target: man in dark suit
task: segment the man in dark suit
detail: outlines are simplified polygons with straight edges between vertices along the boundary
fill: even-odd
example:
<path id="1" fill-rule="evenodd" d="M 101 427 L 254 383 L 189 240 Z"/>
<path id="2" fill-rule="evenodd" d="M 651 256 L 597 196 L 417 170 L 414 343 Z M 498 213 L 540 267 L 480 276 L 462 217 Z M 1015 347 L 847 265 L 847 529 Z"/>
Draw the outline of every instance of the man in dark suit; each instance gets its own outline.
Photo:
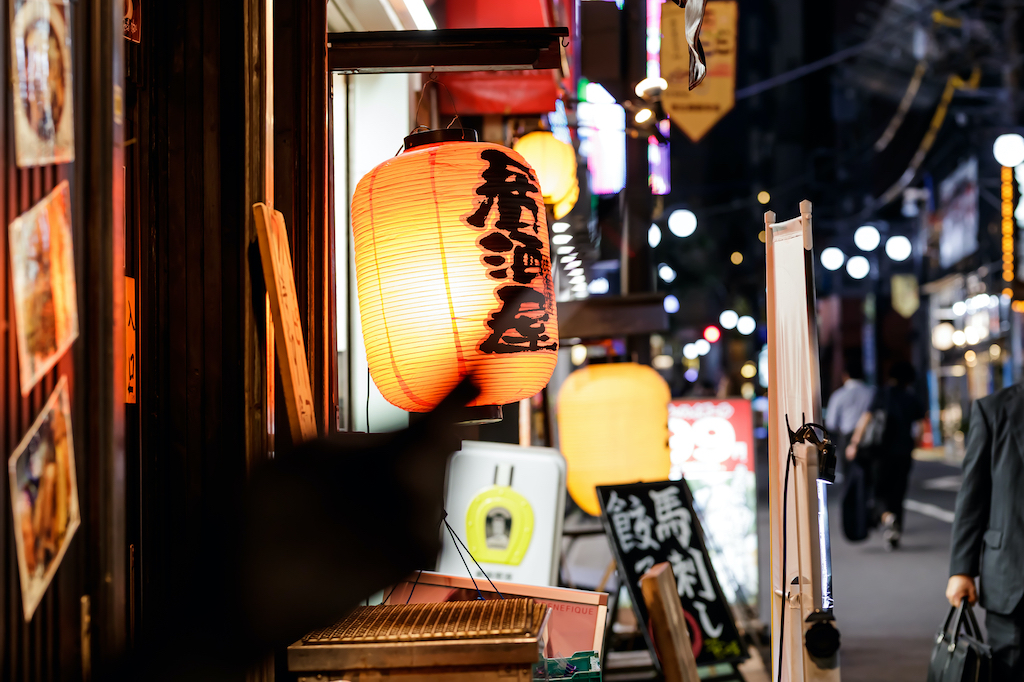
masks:
<path id="1" fill-rule="evenodd" d="M 980 603 L 987 611 L 986 626 L 994 660 L 994 681 L 1024 681 L 1021 645 L 1024 632 L 1024 608 L 1021 603 L 1024 592 L 1024 456 L 1024 386 L 1014 385 L 975 402 L 971 414 L 963 470 L 963 482 L 958 496 L 953 530 L 950 574 L 946 594 L 951 604 L 958 605 L 965 597 L 973 604 L 978 598 L 974 578 L 981 575 Z"/>

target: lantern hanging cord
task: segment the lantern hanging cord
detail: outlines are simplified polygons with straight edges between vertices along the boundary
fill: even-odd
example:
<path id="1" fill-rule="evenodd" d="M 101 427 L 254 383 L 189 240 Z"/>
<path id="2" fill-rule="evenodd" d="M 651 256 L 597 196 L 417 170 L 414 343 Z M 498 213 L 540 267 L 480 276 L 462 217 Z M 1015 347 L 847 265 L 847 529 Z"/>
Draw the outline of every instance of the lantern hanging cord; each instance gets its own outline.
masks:
<path id="1" fill-rule="evenodd" d="M 462 548 L 466 552 L 488 582 L 501 599 L 506 599 L 477 561 L 463 541 L 458 536 L 447 521 L 447 511 L 444 516 L 443 521 L 455 543 L 456 548 L 477 591 L 480 599 L 484 599 L 463 555 Z"/>
<path id="2" fill-rule="evenodd" d="M 408 605 L 412 595 L 415 590 L 423 571 L 422 569 L 418 570 L 416 578 L 405 603 Z M 442 518 L 442 522 L 445 522 L 445 518 L 448 513 L 444 510 Z M 382 603 L 386 603 L 388 598 L 390 598 L 391 594 L 390 592 L 388 596 Z M 438 532 L 439 532 L 441 524 L 439 522 L 438 527 Z M 395 591 L 393 587 L 391 592 Z"/>
<path id="3" fill-rule="evenodd" d="M 415 117 L 417 121 L 422 103 L 427 91 L 427 86 L 432 84 L 436 87 L 442 88 L 448 96 L 451 103 L 454 116 L 445 129 L 450 129 L 458 119 L 460 128 L 464 127 L 460 116 L 457 110 L 457 106 L 453 95 L 444 83 L 438 79 L 433 68 L 432 68 L 427 81 L 423 83 L 420 94 L 415 113 Z M 429 126 L 419 124 L 413 130 L 414 133 L 422 128 L 430 130 Z"/>

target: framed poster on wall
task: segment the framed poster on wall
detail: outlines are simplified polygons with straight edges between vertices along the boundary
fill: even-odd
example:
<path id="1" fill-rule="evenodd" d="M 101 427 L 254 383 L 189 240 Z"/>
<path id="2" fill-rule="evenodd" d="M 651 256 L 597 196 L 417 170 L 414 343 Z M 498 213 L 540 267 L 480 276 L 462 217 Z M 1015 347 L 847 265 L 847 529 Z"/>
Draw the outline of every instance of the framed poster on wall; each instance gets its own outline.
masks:
<path id="1" fill-rule="evenodd" d="M 19 168 L 74 161 L 74 129 L 71 32 L 68 19 L 69 11 L 67 2 L 44 0 L 14 0 L 11 4 L 11 78 L 13 93 L 16 161 Z"/>

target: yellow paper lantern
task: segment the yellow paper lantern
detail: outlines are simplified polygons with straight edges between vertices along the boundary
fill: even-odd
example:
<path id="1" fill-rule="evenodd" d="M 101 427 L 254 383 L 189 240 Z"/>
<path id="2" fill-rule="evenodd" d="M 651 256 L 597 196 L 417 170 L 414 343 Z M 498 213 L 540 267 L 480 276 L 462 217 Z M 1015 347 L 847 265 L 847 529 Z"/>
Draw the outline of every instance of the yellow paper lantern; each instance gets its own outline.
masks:
<path id="1" fill-rule="evenodd" d="M 574 178 L 574 182 L 567 195 L 553 205 L 552 212 L 555 220 L 559 220 L 566 216 L 572 209 L 575 205 L 579 197 L 580 191 L 578 182 Z"/>
<path id="2" fill-rule="evenodd" d="M 504 405 L 534 395 L 547 384 L 557 361 L 558 334 L 546 215 L 535 172 L 519 154 L 503 146 L 476 142 L 475 131 L 458 129 L 423 133 L 406 138 L 406 151 L 376 167 L 360 180 L 353 197 L 352 212 L 357 289 L 368 364 L 373 381 L 387 400 L 406 411 L 421 412 L 434 408 L 463 377 L 472 374 L 482 391 L 472 406 Z"/>
<path id="3" fill-rule="evenodd" d="M 668 441 L 668 405 L 672 396 L 667 382 L 652 368 L 634 363 L 591 365 L 571 373 L 560 390 L 557 409 L 560 446 L 567 463 L 567 487 L 574 501 L 588 514 L 599 515 L 601 511 L 594 486 L 668 479 L 671 465 Z"/>
<path id="4" fill-rule="evenodd" d="M 555 204 L 566 199 L 576 182 L 578 191 L 576 152 L 573 147 L 555 138 L 550 131 L 535 131 L 524 136 L 515 143 L 513 149 L 524 157 L 536 171 L 539 179 L 545 204 Z"/>

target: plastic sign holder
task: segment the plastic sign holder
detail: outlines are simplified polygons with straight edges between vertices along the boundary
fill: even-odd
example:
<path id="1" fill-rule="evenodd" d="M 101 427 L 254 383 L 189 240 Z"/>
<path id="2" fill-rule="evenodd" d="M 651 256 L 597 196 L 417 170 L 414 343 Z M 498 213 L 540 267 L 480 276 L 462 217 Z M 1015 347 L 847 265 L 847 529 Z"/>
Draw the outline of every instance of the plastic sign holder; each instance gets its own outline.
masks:
<path id="1" fill-rule="evenodd" d="M 811 201 L 802 201 L 800 217 L 776 224 L 774 211 L 765 214 L 766 237 L 769 388 L 769 439 L 772 613 L 772 682 L 839 682 L 838 635 L 832 614 L 831 566 L 827 503 L 827 484 L 819 479 L 818 449 L 810 442 L 795 442 L 791 436 L 805 424 L 821 422 L 821 406 L 811 230 Z"/>

